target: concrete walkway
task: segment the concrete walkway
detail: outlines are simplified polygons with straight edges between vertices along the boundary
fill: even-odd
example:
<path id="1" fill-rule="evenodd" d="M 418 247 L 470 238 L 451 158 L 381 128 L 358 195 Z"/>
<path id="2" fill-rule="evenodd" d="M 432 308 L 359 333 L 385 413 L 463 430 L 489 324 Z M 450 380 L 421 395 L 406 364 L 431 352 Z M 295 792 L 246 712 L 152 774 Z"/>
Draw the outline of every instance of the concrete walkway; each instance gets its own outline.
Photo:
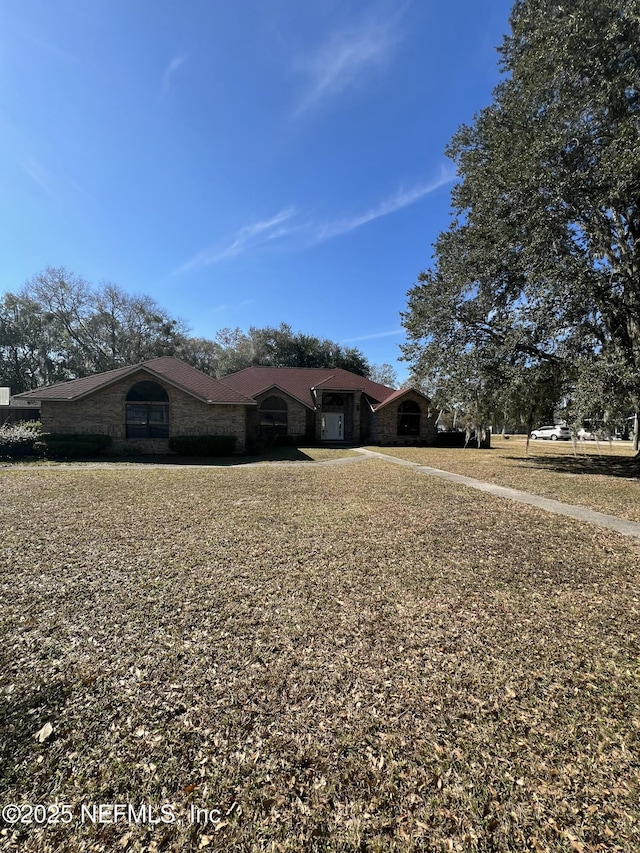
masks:
<path id="1" fill-rule="evenodd" d="M 557 514 L 566 516 L 635 538 L 640 540 L 640 523 L 627 520 L 592 510 L 580 505 L 567 504 L 559 501 L 468 477 L 423 465 L 389 455 L 359 448 L 356 452 L 371 457 L 412 468 L 418 472 L 430 475 L 500 497 L 526 504 Z"/>

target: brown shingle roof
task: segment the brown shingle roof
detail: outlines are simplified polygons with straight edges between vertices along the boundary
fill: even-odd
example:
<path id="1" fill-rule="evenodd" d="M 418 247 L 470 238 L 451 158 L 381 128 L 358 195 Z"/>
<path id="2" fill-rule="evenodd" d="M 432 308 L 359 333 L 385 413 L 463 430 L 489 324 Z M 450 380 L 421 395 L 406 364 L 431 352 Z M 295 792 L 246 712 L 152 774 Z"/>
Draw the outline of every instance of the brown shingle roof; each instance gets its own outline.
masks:
<path id="1" fill-rule="evenodd" d="M 150 375 L 174 385 L 189 394 L 209 403 L 255 405 L 255 402 L 241 392 L 221 381 L 211 377 L 173 357 L 160 357 L 135 365 L 116 369 L 84 378 L 64 382 L 16 395 L 16 398 L 45 400 L 68 401 L 75 400 L 89 395 L 123 378 L 140 370 L 146 370 Z"/>
<path id="2" fill-rule="evenodd" d="M 170 383 L 190 394 L 209 403 L 255 405 L 254 396 L 275 387 L 295 398 L 311 409 L 315 409 L 315 401 L 312 389 L 316 388 L 327 391 L 349 391 L 360 390 L 367 396 L 374 411 L 400 397 L 410 389 L 395 390 L 343 369 L 317 368 L 282 368 L 253 366 L 228 376 L 222 381 L 213 378 L 174 357 L 160 357 L 136 365 L 119 368 L 91 376 L 64 382 L 15 395 L 16 399 L 71 401 L 85 397 L 139 370 L 145 370 L 152 376 Z"/>
<path id="3" fill-rule="evenodd" d="M 74 400 L 115 381 L 131 372 L 132 368 L 128 366 L 79 379 L 60 382 L 50 386 L 44 386 L 34 390 L 14 395 L 17 399 L 62 400 Z"/>
<path id="4" fill-rule="evenodd" d="M 274 386 L 278 387 L 311 408 L 316 407 L 311 388 L 318 388 L 323 390 L 342 391 L 362 390 L 374 404 L 381 403 L 395 393 L 392 389 L 346 370 L 338 368 L 284 368 L 253 366 L 225 377 L 224 382 L 242 393 L 252 397 Z"/>

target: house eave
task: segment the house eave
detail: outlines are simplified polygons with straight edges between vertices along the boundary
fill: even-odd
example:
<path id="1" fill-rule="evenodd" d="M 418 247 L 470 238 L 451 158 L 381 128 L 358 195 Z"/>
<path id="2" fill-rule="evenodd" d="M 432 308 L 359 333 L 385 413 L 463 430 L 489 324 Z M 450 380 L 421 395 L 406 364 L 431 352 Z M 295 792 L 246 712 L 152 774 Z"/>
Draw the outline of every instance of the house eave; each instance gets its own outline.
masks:
<path id="1" fill-rule="evenodd" d="M 218 401 L 202 396 L 149 367 L 144 362 L 133 366 L 118 375 L 91 389 L 80 393 L 64 396 L 47 396 L 43 398 L 26 397 L 22 399 L 38 399 L 39 403 L 58 402 L 76 402 L 90 397 L 102 391 L 140 371 L 144 371 L 155 379 L 176 389 L 203 403 L 210 405 L 239 406 L 257 406 L 256 401 L 250 398 L 236 401 Z M 35 392 L 23 392 L 23 394 L 32 394 Z M 18 398 L 22 395 L 14 395 Z"/>
<path id="2" fill-rule="evenodd" d="M 276 384 L 273 384 L 255 393 L 260 395 L 271 391 L 276 390 L 290 398 L 295 400 L 311 411 L 315 411 L 315 407 L 296 395 Z"/>
<path id="3" fill-rule="evenodd" d="M 432 401 L 422 392 L 417 389 L 410 387 L 403 389 L 399 389 L 399 391 L 394 393 L 387 398 L 387 400 L 383 401 L 371 409 L 375 412 L 379 411 L 387 405 L 398 401 L 407 394 L 412 392 L 422 397 L 428 404 Z"/>

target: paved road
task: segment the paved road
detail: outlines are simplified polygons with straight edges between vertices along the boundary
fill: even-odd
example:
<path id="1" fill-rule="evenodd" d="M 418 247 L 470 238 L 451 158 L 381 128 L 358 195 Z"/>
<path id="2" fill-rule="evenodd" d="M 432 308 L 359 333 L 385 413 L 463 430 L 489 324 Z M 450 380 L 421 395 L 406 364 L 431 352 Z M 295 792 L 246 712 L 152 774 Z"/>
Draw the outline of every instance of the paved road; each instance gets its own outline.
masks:
<path id="1" fill-rule="evenodd" d="M 558 501 L 511 488 L 501 486 L 439 469 L 433 468 L 378 452 L 357 448 L 357 452 L 366 456 L 382 459 L 387 462 L 413 468 L 418 472 L 437 477 L 500 497 L 537 507 L 549 512 L 566 516 L 604 528 L 616 531 L 624 535 L 640 539 L 640 523 L 635 522 L 595 511 L 579 505 L 568 504 Z"/>

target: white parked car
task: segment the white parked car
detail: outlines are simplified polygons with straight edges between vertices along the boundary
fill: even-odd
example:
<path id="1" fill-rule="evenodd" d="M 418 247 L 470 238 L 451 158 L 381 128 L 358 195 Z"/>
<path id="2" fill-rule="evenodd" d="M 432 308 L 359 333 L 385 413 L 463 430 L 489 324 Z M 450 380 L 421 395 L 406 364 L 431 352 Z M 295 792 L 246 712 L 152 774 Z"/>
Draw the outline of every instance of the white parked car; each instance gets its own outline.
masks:
<path id="1" fill-rule="evenodd" d="M 556 425 L 549 425 L 547 426 L 543 426 L 532 431 L 531 435 L 531 439 L 546 439 L 554 441 L 561 439 L 562 440 L 571 440 L 571 433 L 568 427 Z"/>

